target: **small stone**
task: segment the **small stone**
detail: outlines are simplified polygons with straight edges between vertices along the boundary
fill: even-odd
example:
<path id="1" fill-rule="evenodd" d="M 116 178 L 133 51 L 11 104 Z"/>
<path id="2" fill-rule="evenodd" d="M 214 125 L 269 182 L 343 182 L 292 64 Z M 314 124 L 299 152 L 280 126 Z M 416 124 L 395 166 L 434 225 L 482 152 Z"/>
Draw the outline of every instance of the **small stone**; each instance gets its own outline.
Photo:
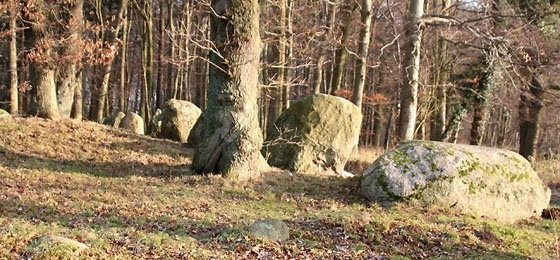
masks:
<path id="1" fill-rule="evenodd" d="M 283 241 L 289 239 L 289 228 L 282 220 L 268 218 L 263 220 L 258 220 L 251 224 L 248 228 L 249 232 L 250 232 L 258 238 L 264 239 L 268 239 L 274 241 Z"/>
<path id="2" fill-rule="evenodd" d="M 58 252 L 68 254 L 78 255 L 85 249 L 90 248 L 87 245 L 75 240 L 60 236 L 54 235 L 46 235 L 37 237 L 30 242 L 25 251 L 26 258 L 31 259 L 38 259 L 47 258 L 50 253 L 54 252 Z"/>

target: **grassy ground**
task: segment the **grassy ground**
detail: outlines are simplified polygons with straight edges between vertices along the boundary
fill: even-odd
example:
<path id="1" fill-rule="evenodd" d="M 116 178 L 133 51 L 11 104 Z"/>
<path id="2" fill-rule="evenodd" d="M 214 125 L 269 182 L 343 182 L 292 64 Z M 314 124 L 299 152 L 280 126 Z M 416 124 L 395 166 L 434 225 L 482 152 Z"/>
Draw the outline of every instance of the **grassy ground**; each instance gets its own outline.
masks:
<path id="1" fill-rule="evenodd" d="M 43 235 L 59 235 L 85 243 L 90 247 L 77 255 L 54 249 L 40 252 L 41 259 L 340 259 L 558 259 L 559 226 L 554 220 L 532 219 L 511 226 L 466 216 L 459 216 L 447 209 L 433 208 L 415 208 L 401 203 L 388 210 L 359 196 L 359 178 L 343 179 L 310 176 L 289 176 L 281 171 L 267 173 L 261 180 L 242 186 L 229 185 L 218 176 L 190 176 L 189 166 L 193 151 L 178 143 L 139 136 L 91 123 L 81 123 L 68 120 L 55 123 L 38 119 L 0 119 L 0 259 L 19 259 L 37 256 L 33 248 L 34 239 Z M 247 234 L 246 227 L 255 220 L 267 217 L 282 218 L 291 229 L 290 240 L 281 243 L 258 240 Z M 547 162 L 537 167 L 550 187 L 559 187 L 558 166 Z M 363 151 L 352 159 L 349 170 L 357 172 L 372 162 L 379 152 Z M 556 196 L 552 202 L 560 203 Z"/>

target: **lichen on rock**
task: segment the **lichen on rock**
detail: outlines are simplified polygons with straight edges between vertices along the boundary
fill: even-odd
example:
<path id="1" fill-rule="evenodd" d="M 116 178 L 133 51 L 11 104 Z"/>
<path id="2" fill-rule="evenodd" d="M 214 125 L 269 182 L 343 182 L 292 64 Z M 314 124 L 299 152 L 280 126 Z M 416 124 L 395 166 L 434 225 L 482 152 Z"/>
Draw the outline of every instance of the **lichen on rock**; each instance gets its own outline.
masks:
<path id="1" fill-rule="evenodd" d="M 423 205 L 438 205 L 444 207 L 452 207 L 461 212 L 479 216 L 483 216 L 505 222 L 513 222 L 517 220 L 539 215 L 548 205 L 551 194 L 531 167 L 530 163 L 517 153 L 505 150 L 485 147 L 444 143 L 428 141 L 408 141 L 380 156 L 362 175 L 362 193 L 371 201 L 406 200 L 417 202 Z"/>

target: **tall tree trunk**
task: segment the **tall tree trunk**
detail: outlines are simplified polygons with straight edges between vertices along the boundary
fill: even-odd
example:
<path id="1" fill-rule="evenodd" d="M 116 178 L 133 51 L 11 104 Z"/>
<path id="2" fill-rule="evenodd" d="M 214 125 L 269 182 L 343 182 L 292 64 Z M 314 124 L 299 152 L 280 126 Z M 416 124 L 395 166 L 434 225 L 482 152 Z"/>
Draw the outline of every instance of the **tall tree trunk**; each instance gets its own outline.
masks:
<path id="1" fill-rule="evenodd" d="M 447 42 L 443 37 L 441 32 L 438 31 L 436 47 L 434 51 L 434 66 L 436 71 L 433 74 L 433 84 L 435 88 L 435 99 L 433 102 L 434 111 L 430 127 L 430 140 L 443 141 L 443 135 L 447 121 L 448 113 L 447 109 L 448 105 L 447 98 L 447 85 L 451 72 L 451 63 L 448 52 Z M 439 11 L 442 15 L 449 15 L 449 8 L 451 5 L 451 0 L 441 0 L 441 7 Z M 435 1 L 436 9 L 438 6 L 438 0 Z"/>
<path id="2" fill-rule="evenodd" d="M 473 112 L 473 120 L 470 135 L 470 145 L 479 145 L 481 144 L 488 113 L 489 100 L 491 100 L 494 89 L 494 78 L 495 66 L 492 60 L 491 52 L 480 59 L 483 59 L 480 65 L 479 77 L 478 81 L 474 83 Z"/>
<path id="3" fill-rule="evenodd" d="M 119 111 L 124 112 L 128 111 L 127 107 L 128 93 L 126 88 L 127 84 L 127 78 L 128 48 L 128 37 L 130 32 L 130 28 L 128 19 L 124 19 L 122 27 L 123 32 L 122 39 L 120 66 L 119 94 Z"/>
<path id="4" fill-rule="evenodd" d="M 73 119 L 82 120 L 83 116 L 83 87 L 84 83 L 83 83 L 85 79 L 83 75 L 83 72 L 80 71 L 77 77 L 80 81 L 75 87 L 74 94 L 71 113 L 70 117 Z"/>
<path id="5" fill-rule="evenodd" d="M 154 92 L 153 81 L 153 43 L 154 45 L 153 36 L 152 2 L 149 0 L 144 0 L 144 6 L 141 8 L 136 0 L 135 4 L 144 21 L 142 28 L 142 62 L 143 80 L 140 105 L 140 116 L 148 123 L 151 119 L 152 97 L 158 92 Z"/>
<path id="6" fill-rule="evenodd" d="M 535 155 L 535 149 L 539 128 L 539 122 L 540 112 L 543 106 L 542 98 L 545 92 L 544 86 L 542 84 L 536 71 L 530 71 L 530 78 L 528 81 L 528 86 L 521 90 L 521 97 L 519 107 L 519 153 L 524 157 L 531 161 Z"/>
<path id="7" fill-rule="evenodd" d="M 157 90 L 156 101 L 156 108 L 162 108 L 166 100 L 165 90 L 164 86 L 165 74 L 165 50 L 167 45 L 166 42 L 166 21 L 165 17 L 166 15 L 165 8 L 168 8 L 165 0 L 160 0 L 159 3 L 160 10 L 159 23 L 159 35 L 158 58 L 158 65 L 157 82 L 156 86 Z"/>
<path id="8" fill-rule="evenodd" d="M 344 75 L 348 58 L 349 52 L 347 48 L 349 47 L 350 34 L 352 26 L 352 22 L 354 7 L 347 3 L 343 3 L 341 8 L 342 22 L 340 26 L 342 33 L 342 41 L 336 53 L 333 75 L 333 78 L 331 83 L 330 94 L 333 95 L 341 88 Z"/>
<path id="9" fill-rule="evenodd" d="M 273 85 L 267 88 L 268 95 L 270 99 L 267 116 L 266 132 L 270 131 L 271 129 L 275 127 L 275 121 L 280 115 L 283 109 L 284 99 L 283 101 L 284 95 L 286 72 L 287 39 L 286 35 L 287 27 L 286 29 L 287 11 L 287 0 L 279 0 L 279 7 L 280 11 L 279 16 L 279 21 L 277 42 L 277 50 L 273 51 L 276 64 L 275 68 L 276 79 Z M 265 47 L 274 48 L 271 44 Z"/>
<path id="10" fill-rule="evenodd" d="M 104 59 L 101 71 L 103 76 L 100 89 L 98 95 L 95 96 L 94 100 L 95 104 L 94 105 L 95 109 L 92 120 L 97 122 L 101 122 L 104 116 L 105 105 L 109 89 L 109 82 L 111 74 L 113 62 L 116 54 L 118 37 L 123 24 L 124 19 L 126 19 L 126 15 L 128 4 L 128 0 L 119 0 L 119 8 L 117 13 L 114 18 L 105 30 L 107 31 L 103 34 L 107 37 L 103 39 L 103 51 Z"/>
<path id="11" fill-rule="evenodd" d="M 372 10 L 372 6 L 373 0 L 362 0 L 361 7 L 361 24 L 363 25 L 360 31 L 360 35 L 359 50 L 357 62 L 358 71 L 354 82 L 352 102 L 361 108 L 362 106 L 362 97 L 366 80 L 367 72 L 367 60 L 371 35 L 372 19 L 373 15 Z"/>
<path id="12" fill-rule="evenodd" d="M 174 0 L 165 0 L 169 2 L 167 3 L 168 11 L 168 15 L 167 15 L 169 27 L 169 46 L 167 50 L 167 54 L 171 62 L 167 63 L 167 98 L 170 99 L 175 99 L 175 91 L 176 69 L 176 62 L 177 57 L 175 54 L 176 47 L 174 46 L 178 43 L 175 41 L 176 37 L 176 31 L 174 15 L 174 9 L 175 7 Z M 188 18 L 189 20 L 190 14 L 185 14 L 187 20 Z M 185 4 L 190 4 L 187 0 Z"/>
<path id="13" fill-rule="evenodd" d="M 211 17 L 211 39 L 215 47 L 208 57 L 213 64 L 210 68 L 210 85 L 208 91 L 208 101 L 207 108 L 202 115 L 203 121 L 198 123 L 202 129 L 199 141 L 195 146 L 195 151 L 192 166 L 195 171 L 201 173 L 218 172 L 234 180 L 247 180 L 255 176 L 267 166 L 260 152 L 263 139 L 259 125 L 257 100 L 259 96 L 258 79 L 258 72 L 261 44 L 259 34 L 259 5 L 258 0 L 213 0 L 212 5 L 214 12 Z"/>
<path id="14" fill-rule="evenodd" d="M 462 103 L 463 104 L 457 104 L 453 106 L 452 113 L 449 120 L 444 128 L 445 129 L 442 134 L 441 141 L 446 142 L 455 143 L 457 140 L 459 131 L 461 127 L 461 123 L 468 112 L 468 108 L 466 104 Z"/>
<path id="15" fill-rule="evenodd" d="M 27 17 L 25 17 L 26 25 L 29 28 L 25 30 L 26 34 L 26 46 L 28 49 L 28 58 L 30 59 L 29 70 L 29 82 L 32 87 L 30 93 L 31 98 L 28 113 L 29 115 L 56 120 L 60 118 L 57 103 L 55 77 L 55 64 L 52 56 L 54 43 L 52 37 L 48 32 L 47 27 L 50 23 L 47 18 L 47 13 L 51 7 L 46 1 L 39 1 L 32 3 L 27 3 Z"/>
<path id="16" fill-rule="evenodd" d="M 79 64 L 82 57 L 79 43 L 81 40 L 84 20 L 83 13 L 84 0 L 76 0 L 71 2 L 67 2 L 64 7 L 69 9 L 70 15 L 66 25 L 65 40 L 61 51 L 63 59 L 59 74 L 59 82 L 57 90 L 58 107 L 62 116 L 70 117 L 74 100 L 74 93 L 76 88 L 81 85 L 81 81 L 79 69 Z"/>
<path id="17" fill-rule="evenodd" d="M 282 13 L 282 17 L 285 17 L 282 24 L 287 28 L 283 32 L 283 36 L 285 48 L 284 63 L 284 83 L 282 91 L 282 108 L 286 109 L 290 107 L 290 101 L 291 83 L 293 70 L 290 67 L 293 50 L 293 0 L 282 0 L 282 8 L 285 9 Z"/>
<path id="18" fill-rule="evenodd" d="M 313 87 L 313 93 L 317 94 L 320 93 L 323 85 L 323 73 L 324 61 L 324 57 L 322 54 L 318 59 L 315 70 L 313 74 L 313 83 L 312 81 Z"/>
<path id="19" fill-rule="evenodd" d="M 421 18 L 423 14 L 424 0 L 411 0 L 409 8 L 406 17 L 407 22 L 405 32 L 407 42 L 404 48 L 404 63 L 403 79 L 401 91 L 401 103 L 399 119 L 399 136 L 401 140 L 409 140 L 413 139 L 415 130 L 417 114 L 418 100 L 418 90 L 420 62 L 421 37 L 422 31 Z"/>
<path id="20" fill-rule="evenodd" d="M 9 59 L 10 81 L 10 113 L 13 115 L 17 115 L 19 112 L 19 98 L 18 83 L 17 60 L 18 53 L 17 48 L 17 21 L 19 12 L 19 8 L 17 4 L 11 3 L 9 12 L 10 14 L 10 50 Z"/>

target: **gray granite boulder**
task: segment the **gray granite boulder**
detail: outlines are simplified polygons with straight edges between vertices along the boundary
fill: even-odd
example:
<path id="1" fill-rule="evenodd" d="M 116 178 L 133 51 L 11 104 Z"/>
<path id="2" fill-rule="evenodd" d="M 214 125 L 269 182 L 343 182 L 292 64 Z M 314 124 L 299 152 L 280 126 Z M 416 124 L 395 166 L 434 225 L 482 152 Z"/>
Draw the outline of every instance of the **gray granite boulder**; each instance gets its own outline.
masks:
<path id="1" fill-rule="evenodd" d="M 267 218 L 269 219 L 260 220 L 253 222 L 248 228 L 249 232 L 253 234 L 256 238 L 266 239 L 274 241 L 283 241 L 289 239 L 289 229 L 287 225 L 282 221 L 277 219 L 273 219 Z"/>
<path id="2" fill-rule="evenodd" d="M 137 114 L 132 112 L 128 112 L 124 118 L 120 121 L 119 127 L 133 132 L 137 134 L 143 135 L 145 132 L 145 124 L 143 118 Z"/>
<path id="3" fill-rule="evenodd" d="M 161 138 L 182 142 L 187 142 L 191 130 L 202 113 L 200 109 L 197 106 L 190 102 L 182 100 L 170 99 L 165 105 L 162 110 L 161 119 L 161 130 L 157 136 Z"/>
<path id="4" fill-rule="evenodd" d="M 371 166 L 364 171 L 361 184 L 362 192 L 369 200 L 381 202 L 400 200 L 408 200 L 425 205 L 435 205 L 453 208 L 462 213 L 485 217 L 509 223 L 535 216 L 540 216 L 543 209 L 547 208 L 551 197 L 551 192 L 543 183 L 526 159 L 514 152 L 501 149 L 427 141 L 409 141 L 403 143 L 379 157 Z"/>
<path id="5" fill-rule="evenodd" d="M 325 174 L 333 174 L 341 176 L 352 175 L 344 171 L 344 167 L 353 150 L 358 144 L 362 115 L 360 109 L 352 103 L 344 98 L 322 94 L 317 94 L 302 99 L 295 102 L 279 116 L 275 123 L 276 128 L 269 130 L 262 152 L 270 165 L 298 173 Z"/>

